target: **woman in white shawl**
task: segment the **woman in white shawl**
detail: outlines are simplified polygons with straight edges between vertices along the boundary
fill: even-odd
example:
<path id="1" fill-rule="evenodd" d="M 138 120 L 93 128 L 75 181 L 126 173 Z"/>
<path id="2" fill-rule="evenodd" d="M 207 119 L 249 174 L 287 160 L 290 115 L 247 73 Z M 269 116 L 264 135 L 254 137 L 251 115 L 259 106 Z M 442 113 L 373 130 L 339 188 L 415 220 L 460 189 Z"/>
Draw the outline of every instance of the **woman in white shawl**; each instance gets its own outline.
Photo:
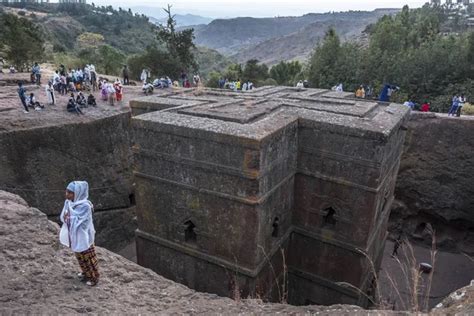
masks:
<path id="1" fill-rule="evenodd" d="M 74 181 L 67 186 L 66 193 L 66 200 L 60 218 L 63 224 L 60 233 L 60 242 L 71 249 L 75 254 L 80 266 L 82 272 L 78 274 L 78 277 L 87 282 L 88 286 L 95 286 L 99 280 L 98 261 L 94 246 L 95 231 L 92 217 L 93 207 L 92 203 L 88 200 L 88 193 L 89 187 L 87 182 L 83 181 Z"/>
<path id="2" fill-rule="evenodd" d="M 48 100 L 48 104 L 51 105 L 55 105 L 56 103 L 55 94 L 54 90 L 53 83 L 52 84 L 51 80 L 45 88 L 45 90 Z"/>
<path id="3" fill-rule="evenodd" d="M 143 69 L 142 74 L 141 72 L 140 80 L 145 84 L 147 82 L 148 78 L 148 74 L 146 70 L 147 69 Z"/>

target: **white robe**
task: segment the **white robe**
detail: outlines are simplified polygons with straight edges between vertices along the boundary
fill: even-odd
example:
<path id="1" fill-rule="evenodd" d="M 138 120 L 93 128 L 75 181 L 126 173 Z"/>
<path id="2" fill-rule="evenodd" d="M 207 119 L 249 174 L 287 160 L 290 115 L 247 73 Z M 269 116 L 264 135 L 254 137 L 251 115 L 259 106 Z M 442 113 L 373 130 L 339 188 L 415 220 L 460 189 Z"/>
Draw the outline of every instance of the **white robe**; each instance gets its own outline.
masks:
<path id="1" fill-rule="evenodd" d="M 88 183 L 84 181 L 75 181 L 75 197 L 73 202 L 66 199 L 60 218 L 63 224 L 60 231 L 60 243 L 70 248 L 75 252 L 83 252 L 89 249 L 94 243 L 95 235 L 95 231 L 92 217 L 93 205 L 88 199 Z M 69 220 L 64 219 L 67 213 L 69 216 Z"/>
<path id="2" fill-rule="evenodd" d="M 55 97 L 54 93 L 54 89 L 51 85 L 51 88 L 48 84 L 45 89 L 46 94 L 48 99 L 48 104 L 53 105 L 54 105 L 56 100 Z"/>

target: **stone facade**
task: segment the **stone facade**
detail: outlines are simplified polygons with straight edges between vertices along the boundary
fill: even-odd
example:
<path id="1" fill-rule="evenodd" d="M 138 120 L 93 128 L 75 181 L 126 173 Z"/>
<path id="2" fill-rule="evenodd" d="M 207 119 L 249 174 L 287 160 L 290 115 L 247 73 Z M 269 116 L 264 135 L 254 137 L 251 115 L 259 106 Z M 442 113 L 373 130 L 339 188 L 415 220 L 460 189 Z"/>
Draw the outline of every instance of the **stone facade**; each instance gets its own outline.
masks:
<path id="1" fill-rule="evenodd" d="M 314 89 L 299 89 L 284 87 L 266 87 L 249 92 L 238 93 L 207 89 L 137 99 L 130 103 L 134 113 L 152 112 L 133 117 L 132 124 L 134 139 L 136 196 L 138 221 L 137 250 L 139 264 L 200 291 L 216 293 L 220 295 L 260 297 L 275 301 L 288 299 L 293 305 L 342 303 L 366 305 L 366 300 L 353 287 L 369 293 L 374 272 L 368 258 L 377 270 L 381 260 L 405 132 L 403 126 L 408 117 L 408 108 L 399 105 L 378 103 L 351 99 L 351 94 Z"/>

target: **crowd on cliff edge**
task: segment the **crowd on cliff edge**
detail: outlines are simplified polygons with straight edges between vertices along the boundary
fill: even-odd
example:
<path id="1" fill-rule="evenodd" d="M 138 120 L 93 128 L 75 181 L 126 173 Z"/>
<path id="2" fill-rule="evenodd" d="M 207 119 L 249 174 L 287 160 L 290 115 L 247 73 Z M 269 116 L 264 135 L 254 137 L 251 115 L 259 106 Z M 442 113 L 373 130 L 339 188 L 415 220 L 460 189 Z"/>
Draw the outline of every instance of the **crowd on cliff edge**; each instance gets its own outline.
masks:
<path id="1" fill-rule="evenodd" d="M 99 78 L 94 65 L 87 65 L 83 68 L 71 69 L 66 70 L 65 66 L 61 64 L 48 81 L 45 86 L 45 92 L 49 105 L 53 106 L 57 104 L 56 93 L 69 96 L 66 106 L 67 111 L 78 115 L 83 114 L 82 108 L 93 107 L 97 106 L 97 102 L 93 93 L 97 91 L 101 91 L 101 99 L 108 102 L 109 105 L 114 106 L 116 102 L 122 101 L 123 97 L 123 85 L 121 80 L 117 79 L 113 82 L 109 82 L 108 78 Z M 26 88 L 24 82 L 18 82 L 18 94 L 25 113 L 29 113 L 30 109 L 38 111 L 45 109 L 45 106 L 36 100 L 34 93 L 27 94 Z M 41 66 L 35 62 L 31 69 L 30 83 L 41 86 L 42 74 Z M 124 77 L 124 84 L 129 84 L 128 77 Z M 127 66 L 124 66 L 124 75 L 127 70 Z M 90 93 L 87 97 L 84 94 Z"/>

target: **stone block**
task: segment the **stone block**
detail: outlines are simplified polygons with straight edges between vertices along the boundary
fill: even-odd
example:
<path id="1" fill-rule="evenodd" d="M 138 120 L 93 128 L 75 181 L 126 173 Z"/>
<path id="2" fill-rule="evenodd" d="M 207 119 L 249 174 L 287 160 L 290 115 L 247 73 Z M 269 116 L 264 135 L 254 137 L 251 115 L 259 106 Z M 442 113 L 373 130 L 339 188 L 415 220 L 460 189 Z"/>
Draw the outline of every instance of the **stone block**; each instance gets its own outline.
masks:
<path id="1" fill-rule="evenodd" d="M 230 296 L 225 269 L 235 271 L 233 286 L 251 294 L 263 291 L 267 299 L 279 300 L 283 294 L 275 291 L 282 288 L 289 290 L 290 303 L 310 303 L 328 304 L 344 302 L 364 304 L 366 300 L 358 293 L 340 286 L 344 282 L 366 291 L 372 277 L 368 270 L 368 258 L 378 264 L 385 240 L 385 235 L 404 135 L 403 125 L 407 119 L 408 109 L 400 105 L 380 105 L 374 102 L 351 99 L 349 94 L 330 92 L 325 90 L 282 87 L 265 87 L 249 92 L 230 92 L 213 89 L 205 89 L 140 100 L 137 104 L 150 103 L 149 113 L 134 117 L 133 123 L 138 222 L 138 257 L 141 264 L 196 289 Z M 159 111 L 163 104 L 176 105 Z M 277 270 L 271 278 L 269 271 Z"/>

